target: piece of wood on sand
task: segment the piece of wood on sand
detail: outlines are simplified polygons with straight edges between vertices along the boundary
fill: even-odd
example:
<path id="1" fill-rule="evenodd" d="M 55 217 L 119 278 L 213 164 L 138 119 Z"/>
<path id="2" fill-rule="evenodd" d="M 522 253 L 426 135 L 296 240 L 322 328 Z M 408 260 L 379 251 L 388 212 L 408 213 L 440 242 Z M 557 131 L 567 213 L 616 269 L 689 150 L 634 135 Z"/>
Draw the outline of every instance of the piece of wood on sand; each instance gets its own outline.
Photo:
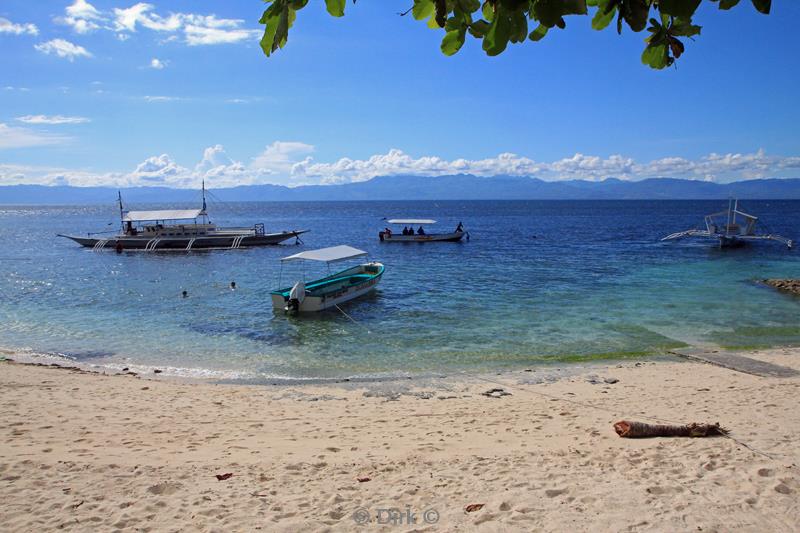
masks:
<path id="1" fill-rule="evenodd" d="M 619 437 L 628 438 L 674 437 L 696 437 L 725 436 L 729 432 L 718 424 L 703 424 L 693 423 L 686 425 L 661 425 L 649 424 L 641 422 L 623 420 L 615 423 L 614 428 Z"/>

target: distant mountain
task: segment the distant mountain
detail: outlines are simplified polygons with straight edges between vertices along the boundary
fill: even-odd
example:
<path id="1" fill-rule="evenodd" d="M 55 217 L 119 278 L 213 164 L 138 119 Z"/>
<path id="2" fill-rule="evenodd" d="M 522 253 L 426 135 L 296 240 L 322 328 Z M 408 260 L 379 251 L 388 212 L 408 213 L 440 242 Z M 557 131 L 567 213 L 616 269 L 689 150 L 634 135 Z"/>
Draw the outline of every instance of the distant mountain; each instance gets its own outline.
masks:
<path id="1" fill-rule="evenodd" d="M 567 200 L 618 199 L 725 199 L 731 197 L 746 199 L 800 199 L 800 179 L 754 179 L 726 184 L 670 178 L 657 178 L 635 181 L 608 179 L 598 182 L 577 180 L 549 182 L 534 178 L 505 176 L 481 177 L 470 175 L 451 175 L 435 177 L 409 176 L 383 176 L 362 182 L 336 185 L 316 185 L 291 188 L 275 185 L 258 185 L 216 189 L 210 191 L 218 201 L 344 201 L 367 200 L 526 200 L 554 199 Z M 25 185 L 0 186 L 0 204 L 35 205 L 92 204 L 113 202 L 117 194 L 117 188 Z M 137 187 L 123 190 L 125 203 L 174 203 L 197 202 L 199 191 L 159 187 Z"/>

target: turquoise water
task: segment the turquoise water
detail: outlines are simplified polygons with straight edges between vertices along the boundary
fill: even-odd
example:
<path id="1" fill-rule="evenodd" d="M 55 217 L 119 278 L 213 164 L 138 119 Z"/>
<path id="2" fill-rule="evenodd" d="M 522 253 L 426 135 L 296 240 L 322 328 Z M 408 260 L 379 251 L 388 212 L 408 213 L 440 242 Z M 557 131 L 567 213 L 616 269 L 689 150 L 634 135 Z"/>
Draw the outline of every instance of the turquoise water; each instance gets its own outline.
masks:
<path id="1" fill-rule="evenodd" d="M 550 201 L 542 202 L 436 202 L 248 203 L 211 205 L 213 221 L 223 225 L 245 225 L 264 221 L 268 230 L 309 229 L 303 244 L 245 250 L 188 253 L 93 252 L 54 235 L 117 228 L 114 205 L 85 207 L 0 207 L 0 346 L 115 368 L 147 369 L 156 367 L 177 375 L 249 380 L 412 375 L 417 373 L 475 371 L 525 367 L 541 363 L 653 355 L 685 344 L 745 348 L 800 344 L 800 300 L 761 286 L 756 280 L 771 277 L 800 277 L 800 255 L 775 243 L 733 250 L 717 250 L 710 241 L 658 242 L 660 236 L 699 224 L 704 214 L 720 210 L 725 202 Z M 272 310 L 268 291 L 278 287 L 279 258 L 301 250 L 346 243 L 365 250 L 387 266 L 383 280 L 375 294 L 344 306 L 352 321 L 336 310 L 313 317 L 289 318 Z M 471 235 L 469 243 L 383 244 L 376 237 L 385 217 L 435 217 L 447 231 L 461 220 Z M 791 238 L 800 237 L 800 201 L 751 202 L 744 203 L 776 232 Z M 283 286 L 301 274 L 294 266 L 283 271 Z M 307 279 L 326 270 L 308 266 Z"/>

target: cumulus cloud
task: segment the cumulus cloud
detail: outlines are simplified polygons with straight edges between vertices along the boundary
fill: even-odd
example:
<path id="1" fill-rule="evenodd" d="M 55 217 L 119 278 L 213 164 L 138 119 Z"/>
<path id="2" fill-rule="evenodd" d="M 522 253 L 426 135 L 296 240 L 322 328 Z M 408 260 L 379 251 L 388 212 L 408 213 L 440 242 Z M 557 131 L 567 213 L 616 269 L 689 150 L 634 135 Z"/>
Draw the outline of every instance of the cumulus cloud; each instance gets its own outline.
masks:
<path id="1" fill-rule="evenodd" d="M 166 67 L 168 63 L 167 61 L 163 61 L 157 58 L 153 58 L 150 63 L 150 67 L 157 70 L 161 70 L 165 68 Z"/>
<path id="2" fill-rule="evenodd" d="M 56 18 L 56 22 L 67 25 L 72 27 L 75 32 L 79 34 L 86 34 L 96 30 L 100 29 L 105 20 L 101 12 L 85 0 L 75 0 L 75 2 L 65 8 L 65 16 Z"/>
<path id="3" fill-rule="evenodd" d="M 62 39 L 54 39 L 49 41 L 34 45 L 34 48 L 38 51 L 48 55 L 54 54 L 59 57 L 68 59 L 71 63 L 75 58 L 82 57 L 92 57 L 91 53 L 81 46 Z"/>
<path id="4" fill-rule="evenodd" d="M 85 117 L 72 116 L 54 115 L 50 116 L 46 115 L 26 115 L 15 118 L 18 121 L 29 124 L 46 124 L 50 125 L 71 124 L 81 124 L 90 122 L 90 119 Z"/>
<path id="5" fill-rule="evenodd" d="M 265 148 L 263 152 L 254 158 L 251 164 L 252 168 L 260 171 L 265 174 L 269 174 L 279 176 L 290 176 L 294 175 L 293 169 L 298 163 L 299 158 L 314 151 L 314 146 L 305 143 L 292 141 L 276 141 Z"/>
<path id="6" fill-rule="evenodd" d="M 38 35 L 39 31 L 36 25 L 31 23 L 25 23 L 21 24 L 12 22 L 6 18 L 0 17 L 0 33 L 6 33 L 16 35 Z"/>
<path id="7" fill-rule="evenodd" d="M 206 148 L 200 161 L 192 168 L 184 167 L 165 154 L 147 158 L 130 172 L 96 173 L 80 170 L 23 168 L 0 165 L 0 183 L 69 184 L 79 186 L 101 185 L 126 186 L 165 186 L 183 188 L 196 188 L 204 178 L 211 187 L 226 187 L 270 183 L 290 185 L 317 183 L 330 184 L 362 181 L 376 176 L 397 175 L 436 176 L 455 174 L 472 174 L 485 177 L 500 176 L 534 177 L 550 181 L 579 179 L 586 180 L 600 180 L 611 178 L 634 180 L 655 177 L 670 177 L 725 182 L 757 177 L 800 177 L 800 157 L 771 156 L 762 150 L 750 153 L 711 154 L 694 159 L 671 156 L 646 162 L 637 162 L 632 158 L 619 155 L 604 157 L 580 154 L 548 162 L 538 162 L 530 158 L 509 153 L 482 159 L 448 159 L 436 156 L 414 157 L 396 148 L 364 159 L 344 158 L 331 162 L 315 162 L 312 157 L 314 146 L 296 141 L 276 141 L 268 146 L 247 164 L 230 158 L 221 144 Z M 61 142 L 61 138 L 0 124 L 0 148 L 31 146 Z"/>
<path id="8" fill-rule="evenodd" d="M 26 128 L 12 127 L 0 122 L 0 149 L 24 148 L 31 147 L 59 144 L 68 140 L 66 137 L 47 133 L 39 132 Z"/>

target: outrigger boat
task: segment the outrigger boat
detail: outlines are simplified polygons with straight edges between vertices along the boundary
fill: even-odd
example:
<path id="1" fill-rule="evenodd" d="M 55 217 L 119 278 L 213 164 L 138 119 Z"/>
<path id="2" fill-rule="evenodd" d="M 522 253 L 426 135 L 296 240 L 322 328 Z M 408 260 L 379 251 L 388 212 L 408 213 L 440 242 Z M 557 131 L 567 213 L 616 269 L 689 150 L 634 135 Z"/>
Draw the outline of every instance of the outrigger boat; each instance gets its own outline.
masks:
<path id="1" fill-rule="evenodd" d="M 720 248 L 741 246 L 751 241 L 766 240 L 776 241 L 784 244 L 791 249 L 793 245 L 792 240 L 772 233 L 756 233 L 756 226 L 758 222 L 758 217 L 740 211 L 738 207 L 738 200 L 731 199 L 727 210 L 705 216 L 705 229 L 692 229 L 671 234 L 660 240 L 665 241 L 674 240 L 686 237 L 700 237 L 718 240 Z"/>
<path id="2" fill-rule="evenodd" d="M 375 288 L 380 281 L 385 269 L 383 264 L 378 262 L 367 262 L 310 282 L 298 281 L 291 287 L 271 291 L 271 296 L 274 309 L 280 309 L 290 314 L 322 311 L 366 294 Z M 329 271 L 332 263 L 366 256 L 367 252 L 345 245 L 331 247 L 298 253 L 281 259 L 281 276 L 284 263 L 298 261 L 313 261 L 326 263 Z"/>
<path id="3" fill-rule="evenodd" d="M 202 209 L 134 211 L 125 210 L 120 193 L 118 199 L 122 229 L 119 234 L 102 238 L 100 233 L 89 233 L 86 237 L 58 234 L 86 247 L 90 247 L 97 251 L 110 248 L 120 252 L 125 250 L 162 251 L 166 250 L 179 251 L 218 249 L 235 249 L 254 246 L 275 245 L 292 238 L 299 240 L 299 236 L 309 230 L 297 230 L 274 233 L 266 233 L 263 223 L 258 223 L 251 227 L 218 227 L 209 220 L 207 212 L 204 184 Z"/>
<path id="4" fill-rule="evenodd" d="M 379 233 L 379 238 L 381 242 L 454 242 L 459 241 L 466 235 L 469 241 L 469 234 L 463 230 L 463 226 L 460 222 L 455 231 L 450 233 L 426 233 L 423 226 L 436 224 L 437 220 L 425 219 L 391 219 L 386 222 L 391 225 L 418 226 L 422 231 L 413 232 L 413 226 L 410 233 L 405 234 L 401 231 L 395 232 L 387 228 Z"/>

